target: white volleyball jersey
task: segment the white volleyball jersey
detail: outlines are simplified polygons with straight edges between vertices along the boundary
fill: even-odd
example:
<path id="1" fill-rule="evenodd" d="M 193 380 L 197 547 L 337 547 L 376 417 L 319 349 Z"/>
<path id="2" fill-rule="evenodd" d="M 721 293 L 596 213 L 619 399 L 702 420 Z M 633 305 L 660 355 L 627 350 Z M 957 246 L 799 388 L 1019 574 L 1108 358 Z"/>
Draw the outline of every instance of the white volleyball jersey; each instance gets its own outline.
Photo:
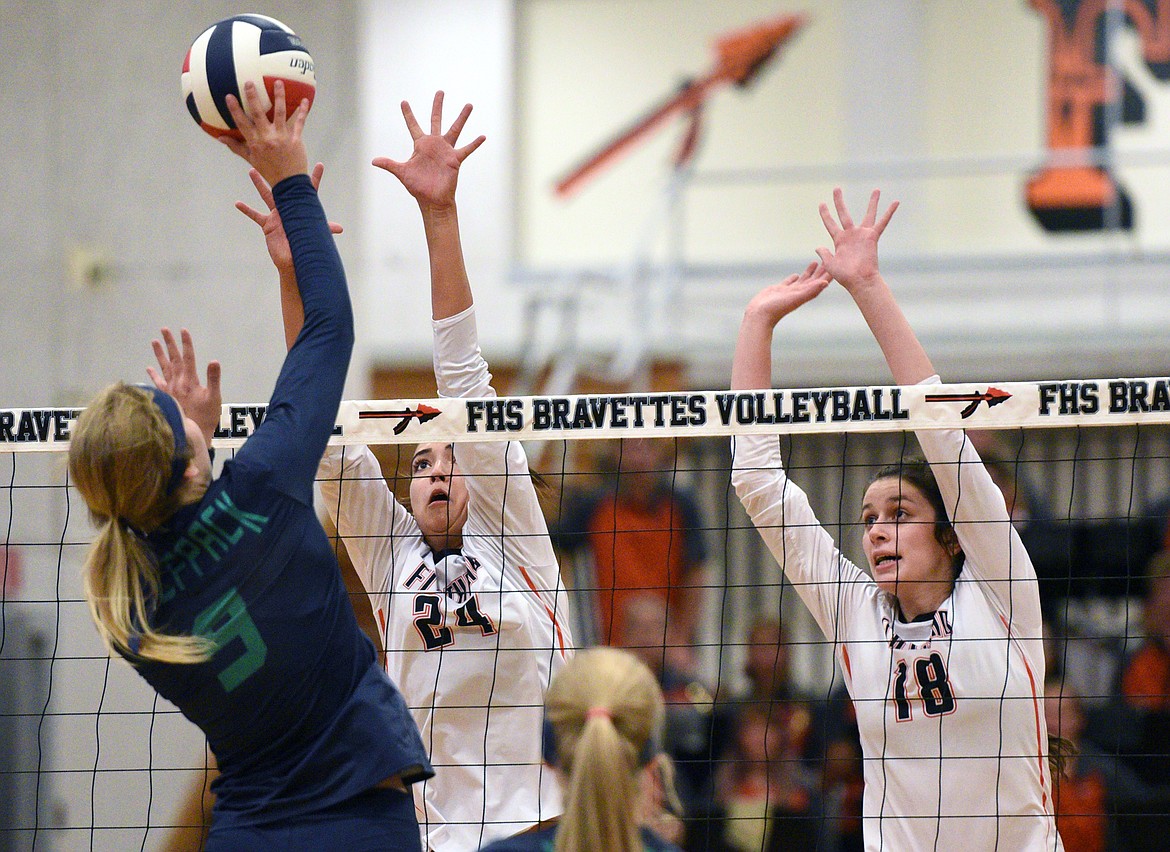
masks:
<path id="1" fill-rule="evenodd" d="M 922 431 L 917 436 L 935 475 L 966 558 L 953 592 L 929 622 L 899 623 L 891 597 L 879 589 L 869 575 L 845 558 L 816 519 L 805 494 L 784 475 L 776 436 L 741 436 L 733 440 L 733 481 L 740 499 L 789 580 L 835 648 L 857 715 L 864 760 L 864 831 L 866 850 L 1005 850 L 1062 850 L 1054 819 L 1043 700 L 1044 663 L 1039 598 L 1035 570 L 1009 520 L 1002 496 L 962 431 Z"/>
<path id="2" fill-rule="evenodd" d="M 513 835 L 562 812 L 561 799 L 554 775 L 542 762 L 541 742 L 544 692 L 572 651 L 565 590 L 523 449 L 518 442 L 456 443 L 457 472 L 466 477 L 469 504 L 461 554 L 436 560 L 413 517 L 397 502 L 384 481 L 378 463 L 366 447 L 329 448 L 320 469 L 322 496 L 370 597 L 387 648 L 387 671 L 404 695 L 418 725 L 437 775 L 414 789 L 425 849 L 467 851 L 498 838 Z M 494 397 L 487 366 L 478 348 L 473 308 L 434 325 L 436 374 L 440 396 Z"/>

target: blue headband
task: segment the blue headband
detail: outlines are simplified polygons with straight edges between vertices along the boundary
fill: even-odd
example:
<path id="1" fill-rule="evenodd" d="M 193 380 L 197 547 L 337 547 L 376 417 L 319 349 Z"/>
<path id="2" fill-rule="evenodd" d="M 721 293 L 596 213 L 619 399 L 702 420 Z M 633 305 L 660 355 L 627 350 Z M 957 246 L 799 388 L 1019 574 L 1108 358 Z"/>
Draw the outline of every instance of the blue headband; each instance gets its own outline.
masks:
<path id="1" fill-rule="evenodd" d="M 166 419 L 172 431 L 174 440 L 174 453 L 171 463 L 171 475 L 167 485 L 166 494 L 169 496 L 175 492 L 181 484 L 188 462 L 184 457 L 187 446 L 186 433 L 183 416 L 175 399 L 170 395 L 150 385 L 140 384 L 139 387 L 151 393 L 154 402 Z"/>

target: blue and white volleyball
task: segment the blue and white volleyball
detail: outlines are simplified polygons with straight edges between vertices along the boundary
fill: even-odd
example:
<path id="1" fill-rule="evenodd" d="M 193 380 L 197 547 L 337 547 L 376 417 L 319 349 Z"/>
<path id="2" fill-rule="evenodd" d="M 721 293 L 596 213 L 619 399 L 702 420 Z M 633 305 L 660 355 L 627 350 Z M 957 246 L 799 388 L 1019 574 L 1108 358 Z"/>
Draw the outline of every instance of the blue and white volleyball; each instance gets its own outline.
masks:
<path id="1" fill-rule="evenodd" d="M 273 88 L 277 80 L 284 81 L 287 107 L 289 114 L 306 98 L 311 106 L 315 93 L 314 63 L 299 37 L 286 25 L 272 18 L 256 14 L 244 14 L 222 20 L 208 28 L 192 44 L 183 63 L 181 79 L 182 92 L 188 111 L 203 130 L 215 137 L 226 135 L 242 139 L 227 108 L 226 96 L 231 93 L 243 104 L 243 87 L 249 79 L 256 84 L 265 111 L 271 118 L 274 99 Z"/>

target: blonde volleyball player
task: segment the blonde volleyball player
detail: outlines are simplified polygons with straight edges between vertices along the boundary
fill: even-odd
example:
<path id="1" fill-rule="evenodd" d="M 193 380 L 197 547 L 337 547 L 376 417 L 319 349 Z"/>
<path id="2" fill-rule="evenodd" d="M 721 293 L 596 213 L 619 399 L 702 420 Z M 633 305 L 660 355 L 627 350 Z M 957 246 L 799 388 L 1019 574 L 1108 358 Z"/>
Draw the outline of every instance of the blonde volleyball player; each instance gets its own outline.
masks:
<path id="1" fill-rule="evenodd" d="M 815 518 L 804 493 L 784 474 L 776 436 L 744 436 L 735 438 L 733 479 L 736 491 L 777 561 L 829 640 L 833 642 L 857 715 L 865 761 L 864 834 L 868 850 L 1062 850 L 1053 819 L 1046 729 L 1042 706 L 1045 672 L 1037 574 L 1010 521 L 1002 495 L 961 430 L 923 430 L 916 435 L 929 463 L 907 462 L 881 472 L 862 498 L 862 542 L 869 574 L 847 560 Z M 934 368 L 878 270 L 877 244 L 897 205 L 878 218 L 879 193 L 874 191 L 862 222 L 854 224 L 838 190 L 834 194 L 836 219 L 824 204 L 820 213 L 834 246 L 817 251 L 822 262 L 761 291 L 747 306 L 736 346 L 732 383 L 736 390 L 771 386 L 771 340 L 777 322 L 837 280 L 852 296 L 881 348 L 897 384 L 938 383 Z"/>
<path id="2" fill-rule="evenodd" d="M 203 732 L 219 763 L 214 819 L 206 849 L 358 850 L 419 849 L 418 827 L 407 786 L 433 774 L 406 702 L 379 664 L 374 646 L 358 627 L 342 584 L 336 558 L 313 507 L 313 478 L 336 417 L 354 340 L 353 318 L 344 270 L 308 171 L 302 134 L 308 103 L 287 114 L 283 82 L 276 81 L 273 118 L 266 118 L 255 85 L 245 84 L 246 114 L 231 94 L 227 104 L 244 140 L 226 142 L 273 186 L 274 205 L 287 224 L 306 320 L 280 371 L 263 423 L 214 479 L 209 448 L 220 410 L 219 366 L 209 365 L 207 387 L 200 385 L 190 336 L 183 333 L 183 352 L 167 332 L 168 353 L 155 389 L 116 383 L 98 395 L 78 419 L 69 450 L 69 471 L 98 528 L 85 565 L 86 598 L 102 639 Z"/>
<path id="3" fill-rule="evenodd" d="M 487 842 L 530 829 L 561 814 L 561 800 L 554 775 L 541 761 L 543 693 L 572 650 L 560 573 L 522 446 L 517 442 L 419 444 L 411 460 L 410 511 L 401 506 L 386 485 L 377 460 L 366 447 L 330 448 L 319 469 L 320 491 L 372 602 L 387 648 L 387 669 L 404 692 L 437 774 L 416 790 L 416 803 L 427 846 L 436 852 L 472 850 Z M 435 373 L 440 395 L 450 397 L 494 397 L 487 365 L 480 353 L 472 295 L 461 250 L 455 195 L 460 165 L 484 140 L 454 147 L 472 108 L 466 106 L 444 134 L 441 129 L 443 92 L 434 96 L 429 133 L 423 131 L 406 102 L 401 107 L 415 150 L 406 163 L 380 158 L 373 163 L 396 176 L 419 204 L 430 254 Z M 302 322 L 295 278 L 263 180 L 256 181 L 270 213 L 239 207 L 262 226 L 280 275 L 287 339 L 294 340 Z"/>
<path id="4" fill-rule="evenodd" d="M 566 800 L 565 813 L 557 825 L 491 843 L 482 852 L 681 852 L 680 848 L 644 826 L 657 798 L 675 799 L 669 768 L 669 759 L 661 752 L 666 705 L 656 676 L 635 654 L 617 648 L 598 647 L 579 652 L 555 678 L 546 696 L 543 748 L 546 761 L 563 777 Z"/>

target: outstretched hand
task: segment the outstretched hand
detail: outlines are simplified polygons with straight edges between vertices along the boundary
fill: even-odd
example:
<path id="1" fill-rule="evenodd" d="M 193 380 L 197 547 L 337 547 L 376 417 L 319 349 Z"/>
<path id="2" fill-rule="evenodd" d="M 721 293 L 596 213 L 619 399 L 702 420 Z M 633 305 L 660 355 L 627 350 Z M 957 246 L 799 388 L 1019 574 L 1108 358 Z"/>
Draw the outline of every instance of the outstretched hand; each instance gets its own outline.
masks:
<path id="1" fill-rule="evenodd" d="M 226 135 L 219 137 L 220 141 L 252 165 L 271 187 L 288 177 L 308 172 L 307 156 L 302 138 L 302 132 L 309 108 L 309 101 L 303 98 L 291 115 L 287 114 L 284 82 L 278 79 L 274 84 L 273 118 L 269 120 L 264 112 L 258 90 L 252 81 L 245 82 L 244 98 L 248 108 L 247 113 L 234 95 L 228 94 L 225 100 L 236 127 L 243 137 L 243 142 Z"/>
<path id="2" fill-rule="evenodd" d="M 816 252 L 827 272 L 848 290 L 876 277 L 879 273 L 877 243 L 898 206 L 898 201 L 893 202 L 881 217 L 877 219 L 880 191 L 875 189 L 871 194 L 866 213 L 860 224 L 854 223 L 844 202 L 841 188 L 835 188 L 833 198 L 837 216 L 835 220 L 826 203 L 822 203 L 819 209 L 822 220 L 833 242 L 833 249 L 818 248 Z"/>
<path id="3" fill-rule="evenodd" d="M 783 318 L 824 291 L 832 279 L 827 269 L 818 262 L 813 261 L 802 273 L 790 275 L 778 283 L 766 287 L 754 296 L 748 305 L 745 316 L 756 317 L 763 321 L 771 329 Z"/>
<path id="4" fill-rule="evenodd" d="M 206 371 L 206 387 L 200 383 L 192 337 L 187 329 L 181 329 L 181 350 L 171 330 L 164 327 L 161 331 L 163 341 L 152 340 L 152 348 L 158 363 L 158 370 L 147 366 L 147 373 L 156 386 L 176 399 L 186 415 L 196 422 L 210 444 L 211 437 L 219 423 L 222 404 L 220 381 L 221 377 L 221 364 L 217 361 L 209 361 Z"/>
<path id="5" fill-rule="evenodd" d="M 256 168 L 249 170 L 249 175 L 268 211 L 264 213 L 241 201 L 236 202 L 235 207 L 261 227 L 271 259 L 278 270 L 292 272 L 293 268 L 292 254 L 272 192 L 271 187 Z M 314 189 L 318 189 L 323 175 L 324 167 L 322 163 L 317 163 L 313 168 L 310 176 Z M 328 226 L 333 234 L 339 234 L 344 231 L 341 225 L 331 221 Z"/>
<path id="6" fill-rule="evenodd" d="M 408 161 L 400 162 L 384 157 L 375 158 L 371 164 L 394 174 L 423 208 L 440 209 L 454 205 L 459 168 L 463 161 L 486 140 L 482 135 L 460 148 L 454 147 L 472 110 L 471 104 L 466 104 L 446 132 L 442 132 L 442 112 L 444 93 L 440 90 L 434 95 L 429 133 L 424 133 L 408 103 L 403 101 L 401 106 L 406 125 L 414 142 L 414 149 Z"/>

